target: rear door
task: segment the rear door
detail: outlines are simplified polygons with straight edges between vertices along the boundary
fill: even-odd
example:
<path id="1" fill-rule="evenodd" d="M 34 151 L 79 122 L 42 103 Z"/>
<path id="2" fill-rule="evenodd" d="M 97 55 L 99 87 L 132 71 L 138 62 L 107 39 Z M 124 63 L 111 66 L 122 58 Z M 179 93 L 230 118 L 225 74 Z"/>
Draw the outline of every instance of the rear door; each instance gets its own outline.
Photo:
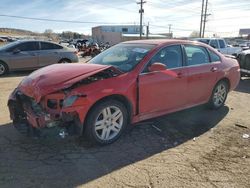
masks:
<path id="1" fill-rule="evenodd" d="M 182 50 L 180 45 L 176 45 L 172 46 L 168 46 L 162 49 L 157 53 L 153 57 L 148 64 L 144 71 L 139 76 L 139 112 L 141 116 L 148 117 L 154 116 L 162 112 L 167 111 L 173 111 L 184 106 L 187 99 L 185 94 L 187 87 L 187 73 L 183 66 L 183 61 Z M 154 72 L 150 72 L 146 69 L 151 63 L 159 62 L 165 64 L 168 68 L 165 70 Z"/>
<path id="2" fill-rule="evenodd" d="M 39 46 L 38 42 L 34 41 L 26 41 L 28 42 L 23 42 L 15 46 L 8 50 L 9 55 L 10 59 L 11 67 L 13 67 L 13 69 L 33 69 L 38 67 Z"/>
<path id="3" fill-rule="evenodd" d="M 214 87 L 217 80 L 217 76 L 219 68 L 220 60 L 220 59 L 215 53 L 211 52 L 210 53 L 213 53 L 213 55 L 218 57 L 217 59 L 214 57 L 213 63 L 210 57 L 209 52 L 206 48 L 202 47 L 203 46 L 191 45 L 184 45 L 185 52 L 186 56 L 186 67 L 188 72 L 187 85 L 187 89 L 186 94 L 188 97 L 188 105 L 193 105 L 202 103 L 208 100 Z"/>
<path id="4" fill-rule="evenodd" d="M 39 66 L 41 67 L 57 63 L 61 60 L 61 50 L 64 48 L 61 46 L 53 43 L 47 42 L 40 42 L 40 45 L 41 51 L 39 55 Z"/>

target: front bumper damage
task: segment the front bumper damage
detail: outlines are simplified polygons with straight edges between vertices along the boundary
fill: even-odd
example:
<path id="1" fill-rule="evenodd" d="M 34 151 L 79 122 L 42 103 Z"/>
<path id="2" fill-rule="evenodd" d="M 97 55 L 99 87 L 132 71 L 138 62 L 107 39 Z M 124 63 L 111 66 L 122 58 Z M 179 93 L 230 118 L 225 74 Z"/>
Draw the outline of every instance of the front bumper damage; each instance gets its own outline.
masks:
<path id="1" fill-rule="evenodd" d="M 81 135 L 83 126 L 81 122 L 78 117 L 78 113 L 74 111 L 64 111 L 62 107 L 62 95 L 56 94 L 55 98 L 57 98 L 54 105 L 53 109 L 48 108 L 46 104 L 38 103 L 30 97 L 25 95 L 16 89 L 11 95 L 8 102 L 8 105 L 10 113 L 10 117 L 13 121 L 13 126 L 23 134 L 33 137 L 59 137 L 63 138 L 69 135 Z M 46 99 L 43 101 L 47 101 Z"/>

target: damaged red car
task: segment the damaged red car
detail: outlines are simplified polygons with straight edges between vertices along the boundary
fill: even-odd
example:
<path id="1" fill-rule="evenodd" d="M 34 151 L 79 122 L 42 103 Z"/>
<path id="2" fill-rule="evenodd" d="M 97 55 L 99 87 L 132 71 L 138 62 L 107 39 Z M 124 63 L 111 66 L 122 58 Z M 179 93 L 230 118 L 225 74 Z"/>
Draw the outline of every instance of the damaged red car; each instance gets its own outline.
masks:
<path id="1" fill-rule="evenodd" d="M 180 40 L 139 40 L 120 43 L 106 50 L 85 64 L 62 64 L 52 65 L 38 70 L 25 77 L 9 97 L 8 104 L 11 118 L 15 127 L 25 133 L 41 136 L 54 133 L 63 137 L 68 134 L 74 134 L 83 135 L 93 142 L 99 144 L 109 144 L 118 139 L 128 125 L 144 120 L 152 118 L 198 105 L 207 103 L 212 109 L 217 109 L 224 105 L 228 92 L 236 87 L 240 79 L 240 69 L 236 60 L 223 55 L 204 43 Z"/>

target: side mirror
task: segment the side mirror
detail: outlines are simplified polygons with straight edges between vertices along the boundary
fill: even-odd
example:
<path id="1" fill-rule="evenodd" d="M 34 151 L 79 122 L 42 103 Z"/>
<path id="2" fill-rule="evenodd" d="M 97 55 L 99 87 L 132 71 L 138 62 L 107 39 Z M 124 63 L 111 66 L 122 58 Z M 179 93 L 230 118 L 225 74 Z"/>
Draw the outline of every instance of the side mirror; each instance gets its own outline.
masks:
<path id="1" fill-rule="evenodd" d="M 157 62 L 153 63 L 150 67 L 149 65 L 148 69 L 150 72 L 159 71 L 166 70 L 166 68 L 167 68 L 165 64 Z"/>
<path id="2" fill-rule="evenodd" d="M 13 54 L 16 54 L 22 52 L 17 48 L 13 50 Z"/>

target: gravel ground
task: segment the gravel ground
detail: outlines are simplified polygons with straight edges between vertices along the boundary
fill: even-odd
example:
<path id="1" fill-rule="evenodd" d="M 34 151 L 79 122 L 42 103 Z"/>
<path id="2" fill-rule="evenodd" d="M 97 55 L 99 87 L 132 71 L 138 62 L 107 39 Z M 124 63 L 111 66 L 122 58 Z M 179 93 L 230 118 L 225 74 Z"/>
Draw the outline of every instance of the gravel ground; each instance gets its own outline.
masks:
<path id="1" fill-rule="evenodd" d="M 161 117 L 132 126 L 128 130 L 116 143 L 103 147 L 92 146 L 83 139 L 74 138 L 58 139 L 33 139 L 22 136 L 12 127 L 6 105 L 9 94 L 27 73 L 14 73 L 0 79 L 0 187 L 86 187 L 213 187 L 250 187 L 250 138 L 244 139 L 242 134 L 250 134 L 250 79 L 245 79 L 241 81 L 237 89 L 229 94 L 226 105 L 218 111 L 207 110 L 205 106 L 200 106 Z"/>

